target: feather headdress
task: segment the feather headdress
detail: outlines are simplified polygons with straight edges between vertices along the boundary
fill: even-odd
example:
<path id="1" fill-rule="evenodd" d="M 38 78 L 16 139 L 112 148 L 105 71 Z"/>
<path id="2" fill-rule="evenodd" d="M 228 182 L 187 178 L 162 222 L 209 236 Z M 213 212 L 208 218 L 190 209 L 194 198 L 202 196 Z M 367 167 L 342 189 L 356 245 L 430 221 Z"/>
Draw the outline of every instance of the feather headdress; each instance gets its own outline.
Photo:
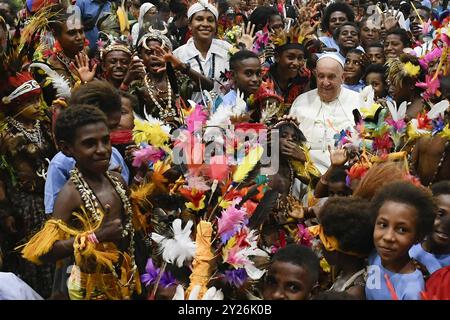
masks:
<path id="1" fill-rule="evenodd" d="M 405 54 L 401 54 L 399 58 L 391 60 L 388 64 L 389 68 L 388 73 L 388 77 L 392 83 L 392 84 L 396 86 L 401 87 L 404 79 L 408 78 L 414 81 L 417 80 L 420 75 L 421 69 L 420 65 L 416 57 L 409 55 Z"/>
<path id="2" fill-rule="evenodd" d="M 288 29 L 284 29 L 279 31 L 272 32 L 270 37 L 277 50 L 278 51 L 305 44 L 314 37 L 314 34 L 318 24 L 311 25 L 309 21 L 306 21 L 299 25 L 295 25 Z"/>

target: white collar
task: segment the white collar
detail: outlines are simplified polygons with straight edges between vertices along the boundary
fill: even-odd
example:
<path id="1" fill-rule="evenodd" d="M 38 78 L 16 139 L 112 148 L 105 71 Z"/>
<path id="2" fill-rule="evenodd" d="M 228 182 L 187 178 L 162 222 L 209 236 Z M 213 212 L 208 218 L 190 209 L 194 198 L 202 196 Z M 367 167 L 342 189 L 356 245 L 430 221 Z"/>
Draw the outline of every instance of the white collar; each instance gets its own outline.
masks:
<path id="1" fill-rule="evenodd" d="M 225 47 L 220 45 L 220 40 L 216 39 L 212 39 L 212 41 L 209 49 L 207 53 L 206 58 L 208 59 L 211 54 L 214 54 L 221 57 L 226 57 L 228 51 Z M 186 44 L 186 49 L 187 58 L 188 60 L 201 55 L 199 51 L 195 46 L 194 39 L 190 38 Z"/>

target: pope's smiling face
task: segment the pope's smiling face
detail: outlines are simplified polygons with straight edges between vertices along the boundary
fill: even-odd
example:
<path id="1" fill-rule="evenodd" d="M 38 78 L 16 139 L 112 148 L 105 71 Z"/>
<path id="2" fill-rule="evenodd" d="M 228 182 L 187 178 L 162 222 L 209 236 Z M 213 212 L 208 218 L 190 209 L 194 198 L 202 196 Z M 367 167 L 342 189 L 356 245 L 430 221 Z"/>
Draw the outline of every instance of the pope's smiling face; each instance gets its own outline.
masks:
<path id="1" fill-rule="evenodd" d="M 323 102 L 330 102 L 337 98 L 340 94 L 341 86 L 344 80 L 344 74 L 342 65 L 338 62 L 332 58 L 327 57 L 319 60 L 317 64 L 316 72 L 317 78 L 317 82 L 318 94 Z"/>

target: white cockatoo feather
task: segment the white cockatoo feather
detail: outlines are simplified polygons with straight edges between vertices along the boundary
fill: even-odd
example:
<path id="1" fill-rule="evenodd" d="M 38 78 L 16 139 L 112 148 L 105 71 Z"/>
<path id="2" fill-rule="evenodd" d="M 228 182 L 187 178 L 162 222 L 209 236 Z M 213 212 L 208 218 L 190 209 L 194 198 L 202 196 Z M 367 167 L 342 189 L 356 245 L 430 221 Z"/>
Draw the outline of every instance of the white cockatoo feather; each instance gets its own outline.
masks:
<path id="1" fill-rule="evenodd" d="M 43 63 L 36 62 L 29 65 L 30 68 L 35 67 L 42 69 L 48 76 L 50 78 L 54 88 L 55 88 L 57 92 L 56 95 L 57 98 L 63 98 L 67 99 L 70 98 L 71 92 L 69 81 L 63 76 L 59 74 L 55 71 L 53 70 L 47 65 Z"/>

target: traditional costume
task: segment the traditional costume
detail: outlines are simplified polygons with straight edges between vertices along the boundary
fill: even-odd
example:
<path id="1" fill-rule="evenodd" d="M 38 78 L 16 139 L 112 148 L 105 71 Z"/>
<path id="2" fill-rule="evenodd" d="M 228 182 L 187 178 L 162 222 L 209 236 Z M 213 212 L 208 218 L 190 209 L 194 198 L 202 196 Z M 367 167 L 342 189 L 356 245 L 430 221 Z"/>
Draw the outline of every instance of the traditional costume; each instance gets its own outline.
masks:
<path id="1" fill-rule="evenodd" d="M 68 293 L 71 300 L 90 299 L 100 300 L 109 299 L 130 299 L 134 293 L 141 294 L 141 288 L 138 271 L 135 259 L 135 230 L 146 230 L 142 218 L 133 212 L 132 206 L 127 196 L 125 188 L 119 180 L 107 171 L 106 175 L 120 198 L 123 206 L 123 212 L 125 217 L 122 222 L 123 226 L 122 238 L 129 244 L 125 247 L 119 247 L 110 242 L 98 242 L 93 234 L 100 226 L 104 218 L 104 210 L 94 193 L 76 167 L 71 172 L 70 179 L 80 194 L 83 204 L 79 211 L 73 213 L 74 225 L 68 225 L 60 220 L 52 219 L 46 222 L 44 228 L 35 235 L 25 246 L 22 251 L 23 257 L 36 264 L 41 264 L 40 258 L 49 252 L 56 241 L 64 240 L 74 237 L 74 253 L 75 263 L 71 270 L 71 274 L 68 280 Z"/>
<path id="2" fill-rule="evenodd" d="M 5 196 L 0 199 L 0 217 L 10 216 L 14 217 L 17 233 L 11 234 L 2 245 L 3 249 L 8 253 L 5 257 L 4 270 L 16 273 L 45 298 L 49 297 L 52 280 L 52 268 L 45 266 L 37 267 L 22 259 L 15 253 L 9 253 L 20 243 L 25 241 L 37 229 L 45 222 L 43 191 L 48 163 L 47 159 L 52 157 L 55 152 L 49 132 L 49 119 L 44 116 L 45 106 L 41 99 L 41 88 L 24 66 L 28 61 L 29 47 L 27 43 L 22 43 L 16 38 L 21 35 L 17 33 L 10 41 L 5 54 L 1 56 L 0 75 L 0 148 L 1 152 L 0 163 L 0 188 Z M 32 107 L 39 111 L 31 117 L 27 116 L 27 123 L 21 122 L 20 118 L 26 109 L 21 109 L 25 106 Z"/>

